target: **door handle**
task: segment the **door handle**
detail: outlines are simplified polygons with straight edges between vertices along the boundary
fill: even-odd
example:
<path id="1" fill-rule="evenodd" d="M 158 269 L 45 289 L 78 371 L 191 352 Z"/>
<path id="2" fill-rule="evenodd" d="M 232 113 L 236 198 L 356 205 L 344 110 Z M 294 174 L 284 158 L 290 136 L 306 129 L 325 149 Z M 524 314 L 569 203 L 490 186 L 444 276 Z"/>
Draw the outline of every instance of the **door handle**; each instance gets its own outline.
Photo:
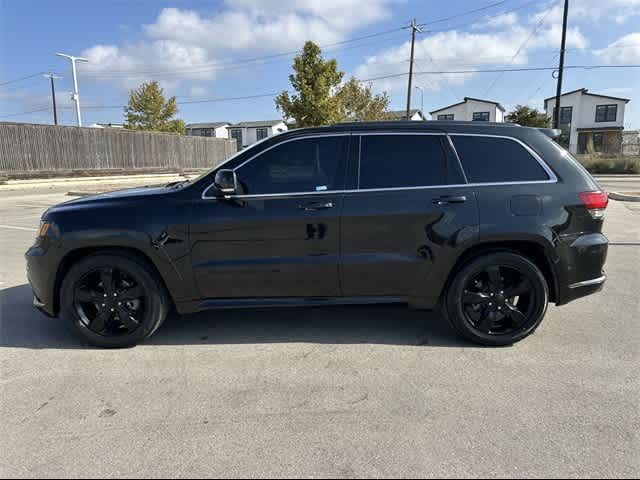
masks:
<path id="1" fill-rule="evenodd" d="M 303 210 L 308 211 L 314 211 L 330 209 L 334 206 L 332 202 L 311 202 L 304 204 L 300 204 L 298 207 Z"/>
<path id="2" fill-rule="evenodd" d="M 467 198 L 467 197 L 463 195 L 458 195 L 460 196 L 444 196 L 438 197 L 433 199 L 433 203 L 437 205 L 441 205 L 458 203 L 462 203 L 466 202 Z"/>

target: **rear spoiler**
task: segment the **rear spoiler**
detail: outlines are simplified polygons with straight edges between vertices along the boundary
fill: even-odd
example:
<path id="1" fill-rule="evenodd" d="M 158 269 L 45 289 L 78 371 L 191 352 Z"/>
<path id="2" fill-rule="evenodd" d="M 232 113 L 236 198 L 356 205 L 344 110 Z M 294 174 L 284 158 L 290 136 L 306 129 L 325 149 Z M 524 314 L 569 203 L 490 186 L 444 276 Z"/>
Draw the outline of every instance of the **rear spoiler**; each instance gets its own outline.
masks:
<path id="1" fill-rule="evenodd" d="M 536 128 L 550 138 L 555 140 L 559 138 L 560 137 L 562 133 L 561 129 L 545 128 Z"/>

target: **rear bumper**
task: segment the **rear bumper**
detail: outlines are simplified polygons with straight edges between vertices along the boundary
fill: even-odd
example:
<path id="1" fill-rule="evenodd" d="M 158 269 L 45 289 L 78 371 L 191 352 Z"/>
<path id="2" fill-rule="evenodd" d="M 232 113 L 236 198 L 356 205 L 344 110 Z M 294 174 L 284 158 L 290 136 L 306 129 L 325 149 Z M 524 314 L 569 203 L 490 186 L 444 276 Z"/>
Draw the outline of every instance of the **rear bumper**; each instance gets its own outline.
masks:
<path id="1" fill-rule="evenodd" d="M 600 233 L 584 234 L 567 240 L 559 245 L 560 261 L 559 267 L 564 273 L 564 278 L 559 283 L 557 305 L 563 305 L 573 300 L 601 291 L 607 278 L 604 272 L 604 265 L 606 261 L 608 249 L 608 239 Z"/>

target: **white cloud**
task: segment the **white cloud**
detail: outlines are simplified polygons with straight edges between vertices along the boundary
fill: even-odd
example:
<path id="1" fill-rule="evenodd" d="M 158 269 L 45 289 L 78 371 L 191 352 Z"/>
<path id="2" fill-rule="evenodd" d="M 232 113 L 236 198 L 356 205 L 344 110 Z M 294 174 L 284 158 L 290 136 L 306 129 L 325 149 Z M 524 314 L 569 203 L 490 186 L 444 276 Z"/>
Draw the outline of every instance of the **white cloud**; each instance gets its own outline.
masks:
<path id="1" fill-rule="evenodd" d="M 640 32 L 635 32 L 624 36 L 609 45 L 605 48 L 595 51 L 594 54 L 609 64 L 636 64 L 640 63 Z"/>
<path id="2" fill-rule="evenodd" d="M 618 23 L 623 23 L 632 17 L 640 15 L 640 0 L 571 0 L 569 8 L 569 13 L 571 22 L 587 20 L 591 21 L 612 19 Z M 552 8 L 553 10 L 549 17 L 550 22 L 561 24 L 563 19 L 563 4 L 559 3 Z M 532 22 L 538 22 L 545 12 L 541 12 L 533 17 Z"/>
<path id="3" fill-rule="evenodd" d="M 153 23 L 142 26 L 147 39 L 136 44 L 114 45 L 95 45 L 81 53 L 92 61 L 81 67 L 88 77 L 98 78 L 116 82 L 121 86 L 130 88 L 145 80 L 160 76 L 152 73 L 162 72 L 163 86 L 176 87 L 181 79 L 196 80 L 210 80 L 214 77 L 217 63 L 243 51 L 276 52 L 300 48 L 307 39 L 322 44 L 338 42 L 347 38 L 356 30 L 389 17 L 391 13 L 389 5 L 398 0 L 368 0 L 364 9 L 361 0 L 291 0 L 287 2 L 272 0 L 226 0 L 222 10 L 212 15 L 204 15 L 194 10 L 175 8 L 163 8 Z M 137 76 L 141 71 L 149 74 Z"/>

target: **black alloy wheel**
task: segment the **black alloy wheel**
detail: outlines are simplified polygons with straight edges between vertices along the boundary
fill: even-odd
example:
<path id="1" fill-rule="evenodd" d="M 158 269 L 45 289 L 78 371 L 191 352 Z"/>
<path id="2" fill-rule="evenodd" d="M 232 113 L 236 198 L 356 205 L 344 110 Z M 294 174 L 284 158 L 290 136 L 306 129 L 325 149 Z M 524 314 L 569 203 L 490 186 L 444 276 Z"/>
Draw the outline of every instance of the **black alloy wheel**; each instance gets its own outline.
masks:
<path id="1" fill-rule="evenodd" d="M 538 267 L 527 258 L 511 252 L 496 252 L 479 257 L 471 261 L 456 274 L 446 295 L 446 314 L 454 328 L 474 342 L 495 346 L 512 344 L 531 334 L 541 322 L 546 312 L 548 301 L 548 288 L 546 280 Z"/>
<path id="2" fill-rule="evenodd" d="M 60 313 L 62 317 L 70 320 L 75 331 L 92 345 L 108 348 L 121 348 L 134 346 L 153 334 L 161 325 L 169 312 L 171 303 L 161 278 L 150 263 L 142 257 L 126 252 L 105 252 L 90 255 L 76 262 L 65 275 L 60 290 Z"/>
<path id="3" fill-rule="evenodd" d="M 491 335 L 499 335 L 512 332 L 526 326 L 527 319 L 531 318 L 531 314 L 535 306 L 535 292 L 532 284 L 524 274 L 512 267 L 496 265 L 492 265 L 483 269 L 476 275 L 468 279 L 463 292 L 462 301 L 466 319 L 480 332 Z"/>
<path id="4" fill-rule="evenodd" d="M 130 334 L 140 327 L 145 306 L 145 293 L 139 282 L 134 279 L 132 275 L 120 269 L 108 267 L 101 267 L 90 271 L 76 282 L 74 292 L 74 307 L 82 322 L 94 333 L 104 336 L 121 336 Z"/>

